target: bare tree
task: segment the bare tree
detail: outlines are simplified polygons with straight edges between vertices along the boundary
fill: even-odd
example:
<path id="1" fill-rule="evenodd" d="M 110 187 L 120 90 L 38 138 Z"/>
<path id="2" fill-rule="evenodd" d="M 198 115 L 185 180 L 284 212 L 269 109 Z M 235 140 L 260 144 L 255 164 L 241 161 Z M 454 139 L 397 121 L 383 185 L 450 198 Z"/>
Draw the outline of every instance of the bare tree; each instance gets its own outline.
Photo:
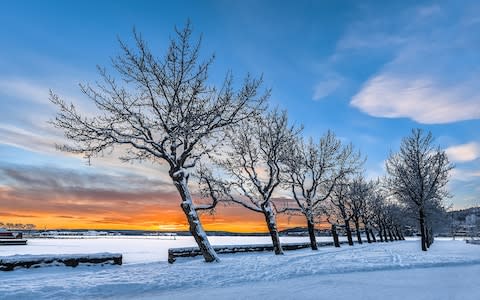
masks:
<path id="1" fill-rule="evenodd" d="M 364 218 L 366 209 L 368 195 L 371 187 L 365 180 L 365 179 L 361 174 L 353 179 L 349 186 L 350 190 L 350 194 L 349 196 L 351 205 L 352 219 L 354 223 L 356 232 L 357 242 L 361 245 L 363 242 L 361 237 L 360 226 L 362 221 L 365 229 L 366 227 Z M 369 240 L 370 240 L 368 232 L 367 234 Z"/>
<path id="2" fill-rule="evenodd" d="M 388 185 L 391 192 L 398 200 L 408 206 L 412 207 L 415 211 L 419 226 L 421 237 L 421 247 L 423 251 L 427 251 L 428 246 L 427 235 L 427 216 L 429 208 L 438 206 L 435 203 L 441 202 L 449 194 L 446 188 L 449 178 L 449 171 L 454 167 L 449 161 L 445 152 L 438 147 L 433 147 L 433 138 L 431 133 L 424 134 L 423 130 L 419 129 L 413 129 L 410 136 L 403 139 L 398 153 L 391 154 L 386 163 L 386 167 L 388 175 Z"/>
<path id="3" fill-rule="evenodd" d="M 333 132 L 329 131 L 322 136 L 318 144 L 314 143 L 311 139 L 306 143 L 299 139 L 293 145 L 287 164 L 286 181 L 292 192 L 293 197 L 298 205 L 298 210 L 305 216 L 312 250 L 318 250 L 317 246 L 314 227 L 317 208 L 320 203 L 328 199 L 339 178 L 347 175 L 355 171 L 361 163 L 359 159 L 359 153 L 354 152 L 352 145 L 343 145 Z"/>
<path id="4" fill-rule="evenodd" d="M 387 222 L 393 236 L 395 240 L 404 240 L 403 229 L 407 223 L 405 219 L 406 212 L 403 204 L 399 203 L 393 199 L 394 201 L 388 203 L 386 208 L 387 214 Z"/>
<path id="5" fill-rule="evenodd" d="M 58 96 L 51 91 L 51 101 L 60 109 L 52 124 L 64 130 L 65 135 L 73 144 L 62 146 L 62 150 L 85 155 L 88 159 L 115 147 L 126 150 L 123 161 L 142 160 L 168 164 L 170 176 L 181 197 L 181 207 L 188 221 L 190 230 L 207 262 L 217 261 L 218 257 L 209 242 L 197 213 L 188 185 L 190 171 L 200 159 L 212 151 L 224 138 L 226 129 L 231 129 L 241 122 L 256 116 L 263 107 L 269 93 L 259 94 L 258 91 L 261 81 L 247 77 L 239 90 L 235 91 L 231 74 L 227 75 L 219 89 L 208 83 L 208 72 L 213 60 L 213 56 L 204 62 L 199 61 L 201 39 L 191 44 L 192 34 L 189 22 L 183 30 L 175 30 L 176 35 L 171 41 L 165 56 L 158 58 L 153 54 L 141 36 L 134 31 L 135 45 L 133 49 L 120 40 L 121 55 L 111 60 L 117 77 L 112 76 L 103 68 L 98 68 L 102 81 L 93 86 L 81 84 L 81 90 L 97 107 L 100 112 L 96 116 L 86 117 L 79 112 L 73 104 L 69 105 Z"/>
<path id="6" fill-rule="evenodd" d="M 365 197 L 363 205 L 363 209 L 360 212 L 364 227 L 365 234 L 367 238 L 367 243 L 377 242 L 376 235 L 373 230 L 376 226 L 375 220 L 376 216 L 375 206 L 379 198 L 380 198 L 377 192 L 378 187 L 380 184 L 380 180 L 372 180 L 367 183 L 368 187 L 365 192 Z"/>
<path id="7" fill-rule="evenodd" d="M 320 203 L 321 204 L 314 209 L 317 215 L 326 217 L 326 221 L 330 224 L 330 229 L 333 240 L 334 247 L 340 247 L 340 243 L 338 235 L 337 228 L 344 222 L 340 220 L 343 219 L 333 204 L 329 201 L 325 201 Z"/>
<path id="8" fill-rule="evenodd" d="M 387 194 L 384 188 L 384 184 L 383 180 L 378 179 L 367 182 L 368 187 L 364 191 L 366 198 L 361 216 L 365 227 L 365 231 L 367 235 L 367 239 L 370 237 L 375 243 L 377 240 L 374 230 L 377 231 L 380 242 L 388 242 L 387 236 L 388 234 L 386 223 L 388 212 Z"/>
<path id="9" fill-rule="evenodd" d="M 350 246 L 353 246 L 352 232 L 351 231 L 350 222 L 353 216 L 351 203 L 349 186 L 350 184 L 349 179 L 344 177 L 336 184 L 333 190 L 330 198 L 331 202 L 336 209 L 339 216 L 341 216 L 347 237 L 348 242 Z"/>
<path id="10" fill-rule="evenodd" d="M 276 223 L 277 208 L 272 198 L 274 192 L 281 183 L 283 165 L 289 152 L 290 145 L 297 137 L 299 130 L 289 125 L 286 112 L 279 112 L 275 110 L 250 122 L 243 122 L 240 128 L 230 134 L 226 144 L 227 148 L 224 158 L 217 159 L 217 163 L 226 174 L 227 179 L 223 180 L 214 179 L 210 176 L 203 177 L 215 202 L 228 202 L 238 204 L 252 211 L 263 214 L 273 243 L 275 254 L 283 254 Z"/>

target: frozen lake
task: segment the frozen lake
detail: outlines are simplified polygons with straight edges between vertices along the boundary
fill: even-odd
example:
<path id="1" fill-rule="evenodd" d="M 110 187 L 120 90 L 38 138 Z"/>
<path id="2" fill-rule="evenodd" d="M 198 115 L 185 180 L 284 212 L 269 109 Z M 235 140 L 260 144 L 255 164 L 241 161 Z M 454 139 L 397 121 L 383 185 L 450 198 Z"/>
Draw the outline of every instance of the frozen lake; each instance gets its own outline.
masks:
<path id="1" fill-rule="evenodd" d="M 28 239 L 28 245 L 24 246 L 0 246 L 0 256 L 5 256 L 19 254 L 77 254 L 106 252 L 123 253 L 123 264 L 131 264 L 163 261 L 167 261 L 168 257 L 168 249 L 178 247 L 192 247 L 197 245 L 192 237 L 187 236 L 167 237 L 169 236 L 109 236 L 105 237 L 60 238 L 57 239 L 41 238 L 32 238 Z M 226 245 L 265 244 L 270 244 L 271 240 L 269 236 L 211 236 L 209 239 L 213 245 Z M 281 237 L 281 242 L 286 243 L 309 242 L 308 237 Z M 332 241 L 332 237 L 317 237 L 317 241 Z"/>

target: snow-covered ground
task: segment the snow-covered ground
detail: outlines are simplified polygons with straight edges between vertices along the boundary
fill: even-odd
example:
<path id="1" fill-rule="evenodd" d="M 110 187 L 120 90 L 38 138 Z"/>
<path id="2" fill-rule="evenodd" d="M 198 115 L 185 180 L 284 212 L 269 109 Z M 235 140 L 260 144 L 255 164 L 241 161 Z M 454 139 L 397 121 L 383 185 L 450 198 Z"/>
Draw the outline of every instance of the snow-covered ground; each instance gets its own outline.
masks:
<path id="1" fill-rule="evenodd" d="M 28 254 L 40 255 L 47 254 L 83 254 L 103 252 L 122 253 L 124 264 L 131 264 L 164 261 L 168 261 L 168 248 L 189 247 L 196 246 L 195 240 L 189 236 L 168 237 L 168 236 L 111 236 L 107 237 L 88 237 L 48 239 L 28 239 L 28 246 L 16 246 L 0 247 L 0 256 L 5 256 L 19 254 L 25 255 Z M 272 242 L 270 236 L 213 236 L 208 239 L 215 245 L 235 245 L 258 244 L 267 244 Z M 308 237 L 282 237 L 281 241 L 285 243 L 308 242 Z M 319 241 L 331 241 L 331 237 L 318 237 Z"/>
<path id="2" fill-rule="evenodd" d="M 130 253 L 130 259 L 124 266 L 81 266 L 76 268 L 52 267 L 0 273 L 0 298 L 11 299 L 67 298 L 80 299 L 104 298 L 117 299 L 248 299 L 317 299 L 321 298 L 352 299 L 480 299 L 480 246 L 467 244 L 463 241 L 437 240 L 428 253 L 420 252 L 418 240 L 379 244 L 344 246 L 340 248 L 322 248 L 318 251 L 305 250 L 289 251 L 283 256 L 275 256 L 271 253 L 254 253 L 221 255 L 222 263 L 208 264 L 203 262 L 201 258 L 189 259 L 179 259 L 173 266 L 150 254 L 157 249 L 152 239 L 100 239 L 86 241 L 92 250 Z M 249 244 L 267 242 L 263 238 L 219 237 L 226 244 L 244 243 Z M 187 239 L 174 241 L 162 241 L 178 247 L 192 245 Z M 59 251 L 78 249 L 79 240 L 73 240 L 71 247 L 62 246 Z M 94 243 L 118 244 L 107 249 L 91 245 Z M 39 245 L 37 251 L 44 251 L 47 245 Z M 118 251 L 122 243 L 127 251 Z M 0 256 L 5 255 L 5 249 L 1 248 Z M 149 258 L 138 259 L 144 254 Z M 223 243 L 214 239 L 214 244 Z M 57 240 L 47 240 L 58 244 Z M 135 241 L 134 245 L 129 244 L 131 240 Z"/>

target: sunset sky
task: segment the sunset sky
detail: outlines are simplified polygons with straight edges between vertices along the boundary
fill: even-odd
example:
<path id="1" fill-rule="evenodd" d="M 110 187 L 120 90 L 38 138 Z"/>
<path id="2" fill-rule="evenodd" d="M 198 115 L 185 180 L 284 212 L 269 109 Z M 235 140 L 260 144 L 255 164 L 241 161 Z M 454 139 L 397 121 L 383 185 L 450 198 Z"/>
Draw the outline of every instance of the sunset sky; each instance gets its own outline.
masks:
<path id="1" fill-rule="evenodd" d="M 417 127 L 432 131 L 437 143 L 445 149 L 456 166 L 448 186 L 454 197 L 446 201 L 456 209 L 480 205 L 480 5 L 477 1 L 444 1 L 440 4 L 426 1 L 233 1 L 0 1 L 0 222 L 32 223 L 41 228 L 89 228 L 175 230 L 187 228 L 177 193 L 170 181 L 164 165 L 122 163 L 116 158 L 119 151 L 94 159 L 89 166 L 82 157 L 56 151 L 54 144 L 64 142 L 62 134 L 46 122 L 55 117 L 55 108 L 48 100 L 49 88 L 86 111 L 92 106 L 78 89 L 78 83 L 91 83 L 98 79 L 96 64 L 110 68 L 110 58 L 119 53 L 117 37 L 131 43 L 133 26 L 140 31 L 156 54 L 163 55 L 175 25 L 182 27 L 190 18 L 196 35 L 203 34 L 203 55 L 216 54 L 211 76 L 212 82 L 219 82 L 227 70 L 231 70 L 239 82 L 247 73 L 264 77 L 266 86 L 272 88 L 271 104 L 287 110 L 292 121 L 304 125 L 303 135 L 318 138 L 330 128 L 345 142 L 351 142 L 367 156 L 366 173 L 370 179 L 384 174 L 384 162 L 390 152 L 398 149 L 402 137 Z M 263 216 L 235 206 L 219 207 L 215 215 L 202 215 L 207 230 L 266 231 Z M 305 225 L 301 218 L 280 216 L 280 229 Z"/>

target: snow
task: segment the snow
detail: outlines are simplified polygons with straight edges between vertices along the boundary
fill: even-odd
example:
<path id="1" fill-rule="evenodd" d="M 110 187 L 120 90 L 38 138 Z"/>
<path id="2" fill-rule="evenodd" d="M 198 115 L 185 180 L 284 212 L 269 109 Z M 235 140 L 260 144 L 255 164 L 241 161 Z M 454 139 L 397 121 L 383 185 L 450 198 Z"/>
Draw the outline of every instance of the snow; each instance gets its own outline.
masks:
<path id="1" fill-rule="evenodd" d="M 181 290 L 175 290 L 163 293 L 161 298 L 178 300 L 189 299 L 204 300 L 211 299 L 261 299 L 265 300 L 290 299 L 314 300 L 321 299 L 333 299 L 366 300 L 374 299 L 403 300 L 409 299 L 422 300 L 442 299 L 479 300 L 478 289 L 479 283 L 480 265 L 464 266 L 442 267 L 418 269 L 404 269 L 384 271 L 357 272 L 293 278 L 271 282 L 246 283 L 213 289 L 204 287 L 200 288 Z M 143 295 L 137 299 L 158 299 L 155 293 Z"/>
<path id="2" fill-rule="evenodd" d="M 320 298 L 349 299 L 479 299 L 480 246 L 467 244 L 463 241 L 436 240 L 429 252 L 420 251 L 419 242 L 415 240 L 350 246 L 321 248 L 317 252 L 307 249 L 287 252 L 279 257 L 270 252 L 221 255 L 221 263 L 205 264 L 201 258 L 179 259 L 175 264 L 170 265 L 150 252 L 163 248 L 159 244 L 182 246 L 192 246 L 193 241 L 186 238 L 174 240 L 134 239 L 104 239 L 85 240 L 95 252 L 112 250 L 98 248 L 112 242 L 116 251 L 130 257 L 130 262 L 121 266 L 82 266 L 75 268 L 53 267 L 0 273 L 0 299 L 62 299 L 100 298 L 123 299 L 131 298 L 158 299 L 276 299 L 280 298 L 297 299 L 316 299 Z M 212 237 L 212 244 L 265 243 L 269 237 Z M 284 238 L 283 242 L 301 242 L 307 238 Z M 72 240 L 69 246 L 81 244 L 83 240 Z M 118 251 L 121 243 L 125 246 L 126 251 Z M 62 246 L 59 251 L 76 248 Z M 39 245 L 37 250 L 45 249 L 47 245 Z M 147 258 L 139 259 L 142 254 Z"/>
<path id="3" fill-rule="evenodd" d="M 123 253 L 123 264 L 132 264 L 164 261 L 168 261 L 168 248 L 195 247 L 196 243 L 193 237 L 187 236 L 124 236 L 120 237 L 116 236 L 100 237 L 78 237 L 68 238 L 62 237 L 58 239 L 28 239 L 28 246 L 16 246 L 0 247 L 0 256 L 6 256 L 18 254 L 30 254 L 34 255 L 49 254 L 83 254 L 103 252 Z M 271 240 L 270 236 L 247 237 L 245 236 L 213 236 L 208 238 L 213 245 L 228 245 L 271 244 Z M 308 242 L 308 237 L 282 237 L 280 241 L 289 243 L 302 242 Z M 322 237 L 317 241 L 331 241 L 330 237 Z"/>

